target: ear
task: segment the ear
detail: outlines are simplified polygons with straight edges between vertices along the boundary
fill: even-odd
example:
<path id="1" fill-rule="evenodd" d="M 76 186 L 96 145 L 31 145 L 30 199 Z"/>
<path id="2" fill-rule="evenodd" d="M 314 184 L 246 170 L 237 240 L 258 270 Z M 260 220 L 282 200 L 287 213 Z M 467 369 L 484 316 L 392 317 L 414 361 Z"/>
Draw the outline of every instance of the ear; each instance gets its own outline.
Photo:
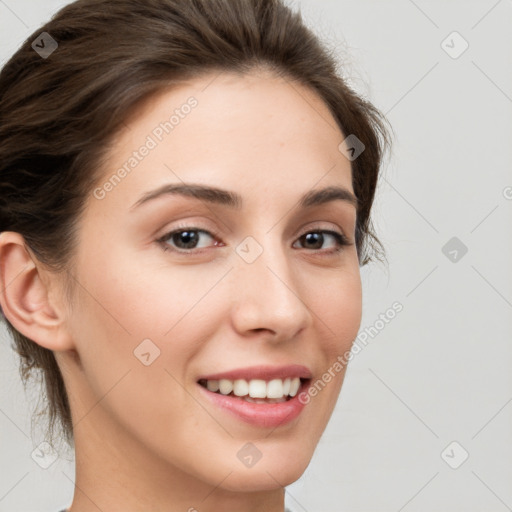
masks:
<path id="1" fill-rule="evenodd" d="M 17 232 L 0 232 L 0 304 L 5 316 L 16 330 L 38 344 L 52 351 L 62 351 L 74 348 L 73 342 L 67 330 L 65 310 L 59 305 L 64 303 L 55 293 L 49 293 L 58 290 L 55 275 L 50 274 L 37 259 L 27 246 L 22 235 Z M 50 284 L 56 285 L 49 289 Z"/>

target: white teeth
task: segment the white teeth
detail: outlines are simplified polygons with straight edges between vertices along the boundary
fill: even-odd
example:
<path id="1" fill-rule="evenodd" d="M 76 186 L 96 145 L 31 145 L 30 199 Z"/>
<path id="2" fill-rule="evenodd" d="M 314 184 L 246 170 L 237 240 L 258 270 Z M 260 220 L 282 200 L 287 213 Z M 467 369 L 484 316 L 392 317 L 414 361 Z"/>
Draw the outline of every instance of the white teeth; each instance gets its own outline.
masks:
<path id="1" fill-rule="evenodd" d="M 290 390 L 289 392 L 290 396 L 294 397 L 297 393 L 300 386 L 300 380 L 299 378 L 295 378 L 291 380 L 290 386 Z"/>
<path id="2" fill-rule="evenodd" d="M 219 389 L 221 394 L 227 395 L 232 392 L 233 388 L 233 381 L 225 379 L 221 379 L 219 382 Z"/>
<path id="3" fill-rule="evenodd" d="M 279 398 L 283 397 L 283 381 L 280 379 L 276 379 L 269 381 L 267 385 L 267 392 L 266 394 L 267 398 Z"/>
<path id="4" fill-rule="evenodd" d="M 237 396 L 244 396 L 248 394 L 249 392 L 249 385 L 247 381 L 243 379 L 239 379 L 234 381 L 233 389 L 233 393 Z"/>
<path id="5" fill-rule="evenodd" d="M 207 380 L 206 385 L 207 389 L 212 392 L 219 392 L 224 395 L 228 395 L 232 392 L 235 396 L 248 398 L 248 401 L 259 403 L 264 399 L 283 399 L 288 396 L 295 397 L 301 384 L 300 378 L 296 377 L 294 378 L 278 379 L 274 379 L 267 382 L 261 379 L 255 379 L 248 381 L 244 379 L 231 380 L 227 379 L 213 380 Z"/>
<path id="6" fill-rule="evenodd" d="M 267 388 L 265 380 L 254 379 L 249 382 L 249 396 L 253 398 L 267 398 Z"/>
<path id="7" fill-rule="evenodd" d="M 216 392 L 219 390 L 219 381 L 217 380 L 208 380 L 207 383 L 207 388 L 209 391 Z"/>
<path id="8" fill-rule="evenodd" d="M 283 382 L 283 395 L 289 395 L 291 379 L 290 378 L 286 378 Z"/>

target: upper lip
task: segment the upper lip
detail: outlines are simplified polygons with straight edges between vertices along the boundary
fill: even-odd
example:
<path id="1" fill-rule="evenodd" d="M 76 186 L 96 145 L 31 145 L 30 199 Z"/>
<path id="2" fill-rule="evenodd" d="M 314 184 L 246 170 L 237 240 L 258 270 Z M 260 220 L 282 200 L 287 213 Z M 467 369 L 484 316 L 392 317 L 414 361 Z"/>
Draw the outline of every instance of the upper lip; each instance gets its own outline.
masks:
<path id="1" fill-rule="evenodd" d="M 309 379 L 313 376 L 311 372 L 306 366 L 295 364 L 281 366 L 254 366 L 243 368 L 234 369 L 227 371 L 202 376 L 197 380 L 218 380 L 223 379 L 232 380 L 243 379 L 248 380 L 259 379 L 267 381 L 274 379 L 282 379 L 300 377 L 298 378 Z"/>

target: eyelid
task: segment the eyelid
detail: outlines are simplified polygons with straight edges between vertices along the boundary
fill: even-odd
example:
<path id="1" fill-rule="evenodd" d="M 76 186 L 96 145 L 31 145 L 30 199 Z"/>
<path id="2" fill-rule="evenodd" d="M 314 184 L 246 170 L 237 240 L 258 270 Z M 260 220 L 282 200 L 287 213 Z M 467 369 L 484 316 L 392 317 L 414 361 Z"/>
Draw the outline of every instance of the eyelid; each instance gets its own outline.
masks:
<path id="1" fill-rule="evenodd" d="M 163 234 L 157 236 L 157 240 L 158 239 L 164 238 L 177 231 L 186 230 L 195 230 L 205 232 L 215 237 L 220 237 L 220 234 L 218 230 L 209 224 L 204 223 L 204 221 L 198 221 L 196 222 L 192 220 L 180 221 L 178 220 L 176 224 L 172 224 L 171 227 L 167 227 L 157 230 Z"/>
<path id="2" fill-rule="evenodd" d="M 219 233 L 216 229 L 209 226 L 203 226 L 195 224 L 193 221 L 187 221 L 166 229 L 158 239 L 164 238 L 177 231 L 182 230 L 194 230 L 206 232 L 217 238 L 221 237 Z M 349 239 L 342 229 L 337 226 L 336 224 L 329 222 L 330 227 L 326 227 L 322 224 L 317 223 L 325 223 L 328 221 L 314 221 L 310 223 L 301 229 L 296 237 L 300 237 L 311 231 L 334 231 L 343 236 Z"/>
<path id="3" fill-rule="evenodd" d="M 345 236 L 344 231 L 340 227 L 335 224 L 331 222 L 323 221 L 314 221 L 311 223 L 307 224 L 304 228 L 299 231 L 299 237 L 306 233 L 313 231 L 333 231 L 341 235 Z M 330 225 L 327 227 L 325 226 L 325 222 Z"/>

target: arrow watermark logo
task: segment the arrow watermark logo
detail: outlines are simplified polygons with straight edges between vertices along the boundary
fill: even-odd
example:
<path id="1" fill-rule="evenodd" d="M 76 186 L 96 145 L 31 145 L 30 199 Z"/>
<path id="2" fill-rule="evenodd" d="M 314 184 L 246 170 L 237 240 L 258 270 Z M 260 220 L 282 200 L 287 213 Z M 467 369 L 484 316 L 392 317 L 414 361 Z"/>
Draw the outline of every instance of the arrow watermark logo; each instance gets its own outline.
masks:
<path id="1" fill-rule="evenodd" d="M 161 351 L 157 345 L 149 339 L 144 339 L 134 350 L 133 352 L 135 356 L 143 365 L 148 366 L 152 364 L 160 355 Z"/>
<path id="2" fill-rule="evenodd" d="M 441 453 L 441 458 L 453 469 L 457 469 L 469 458 L 469 454 L 465 448 L 461 444 L 456 441 L 452 441 Z"/>
<path id="3" fill-rule="evenodd" d="M 357 159 L 361 155 L 365 149 L 364 144 L 356 135 L 352 134 L 347 137 L 343 141 L 338 147 L 338 149 L 348 160 L 353 161 Z"/>
<path id="4" fill-rule="evenodd" d="M 31 46 L 43 59 L 47 59 L 58 47 L 58 43 L 46 32 L 42 32 L 32 43 Z"/>
<path id="5" fill-rule="evenodd" d="M 246 467 L 251 468 L 262 458 L 262 454 L 260 450 L 251 442 L 247 442 L 237 453 L 237 457 Z"/>
<path id="6" fill-rule="evenodd" d="M 261 245 L 252 237 L 248 236 L 236 247 L 235 252 L 247 263 L 252 263 L 263 253 L 263 249 Z"/>
<path id="7" fill-rule="evenodd" d="M 46 469 L 56 461 L 58 457 L 58 454 L 51 444 L 46 441 L 42 441 L 31 453 L 31 457 L 42 469 Z"/>
<path id="8" fill-rule="evenodd" d="M 442 253 L 453 263 L 458 263 L 465 255 L 468 251 L 468 247 L 457 237 L 452 237 L 441 249 Z"/>
<path id="9" fill-rule="evenodd" d="M 465 38 L 457 31 L 452 31 L 441 43 L 441 48 L 453 59 L 457 59 L 469 48 L 469 44 Z"/>

